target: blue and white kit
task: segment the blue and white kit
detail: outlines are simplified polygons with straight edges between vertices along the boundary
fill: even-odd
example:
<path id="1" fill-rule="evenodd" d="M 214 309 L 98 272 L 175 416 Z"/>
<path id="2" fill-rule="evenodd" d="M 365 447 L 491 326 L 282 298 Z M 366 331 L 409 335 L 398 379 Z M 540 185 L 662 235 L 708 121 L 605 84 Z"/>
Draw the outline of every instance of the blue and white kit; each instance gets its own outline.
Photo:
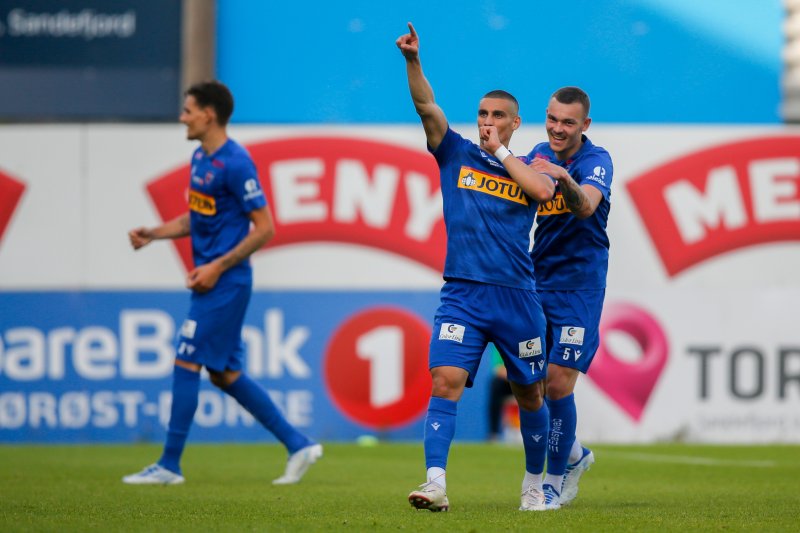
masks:
<path id="1" fill-rule="evenodd" d="M 592 185 L 604 195 L 593 215 L 582 220 L 571 214 L 557 185 L 554 200 L 538 205 L 537 224 L 531 256 L 535 269 L 538 289 L 548 324 L 549 362 L 586 372 L 599 345 L 599 323 L 604 299 L 608 266 L 609 240 L 606 230 L 611 198 L 610 188 L 613 177 L 613 164 L 607 150 L 594 145 L 584 134 L 582 147 L 568 161 L 560 161 L 547 142 L 538 144 L 528 155 L 529 159 L 542 158 L 564 168 L 579 185 Z"/>

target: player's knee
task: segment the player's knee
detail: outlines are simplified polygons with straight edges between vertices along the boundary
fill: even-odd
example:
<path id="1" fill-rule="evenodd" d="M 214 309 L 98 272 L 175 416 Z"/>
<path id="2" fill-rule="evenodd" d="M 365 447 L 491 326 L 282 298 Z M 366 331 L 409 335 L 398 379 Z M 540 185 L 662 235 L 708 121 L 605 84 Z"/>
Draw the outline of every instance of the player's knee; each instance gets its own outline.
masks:
<path id="1" fill-rule="evenodd" d="M 546 395 L 549 400 L 559 400 L 568 396 L 574 392 L 575 380 L 558 378 L 558 379 L 547 380 Z"/>
<path id="2" fill-rule="evenodd" d="M 573 393 L 579 372 L 577 370 L 551 365 L 548 369 L 548 374 L 546 384 L 546 395 L 549 400 L 558 400 L 566 397 Z"/>
<path id="3" fill-rule="evenodd" d="M 529 411 L 538 411 L 542 406 L 544 402 L 544 384 L 542 381 L 523 387 L 511 385 L 520 408 Z"/>
<path id="4" fill-rule="evenodd" d="M 221 389 L 227 388 L 234 383 L 239 376 L 241 372 L 232 372 L 228 371 L 222 372 L 209 371 L 209 378 L 212 384 L 217 387 Z"/>
<path id="5" fill-rule="evenodd" d="M 432 396 L 454 400 L 457 400 L 460 396 L 463 385 L 462 381 L 459 376 L 454 376 L 445 372 L 432 372 Z"/>

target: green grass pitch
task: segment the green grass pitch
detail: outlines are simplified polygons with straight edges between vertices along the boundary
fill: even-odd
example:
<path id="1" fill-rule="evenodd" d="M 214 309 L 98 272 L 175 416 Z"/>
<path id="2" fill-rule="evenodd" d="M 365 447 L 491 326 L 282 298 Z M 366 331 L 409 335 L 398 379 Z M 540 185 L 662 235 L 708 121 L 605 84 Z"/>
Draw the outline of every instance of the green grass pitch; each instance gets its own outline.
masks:
<path id="1" fill-rule="evenodd" d="M 573 504 L 558 511 L 522 513 L 517 510 L 523 469 L 522 448 L 455 442 L 451 451 L 448 473 L 449 514 L 412 510 L 405 496 L 424 479 L 422 444 L 382 443 L 373 447 L 336 443 L 325 444 L 325 455 L 298 485 L 275 487 L 269 482 L 282 473 L 286 452 L 277 444 L 188 444 L 183 463 L 186 484 L 179 486 L 125 486 L 119 478 L 152 462 L 160 453 L 160 445 L 108 446 L 0 446 L 0 531 L 232 531 L 410 531 L 414 532 L 557 531 L 800 531 L 800 446 L 702 446 L 696 445 L 594 446 L 597 462 L 581 481 L 580 493 Z"/>

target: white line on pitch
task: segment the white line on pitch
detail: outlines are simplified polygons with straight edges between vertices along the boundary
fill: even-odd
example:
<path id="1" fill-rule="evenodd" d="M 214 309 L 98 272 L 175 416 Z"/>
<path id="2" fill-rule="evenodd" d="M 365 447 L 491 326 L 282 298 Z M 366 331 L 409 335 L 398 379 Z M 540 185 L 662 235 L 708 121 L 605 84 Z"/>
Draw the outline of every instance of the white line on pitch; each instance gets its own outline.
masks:
<path id="1" fill-rule="evenodd" d="M 778 466 L 775 461 L 767 460 L 737 460 L 719 459 L 690 456 L 679 456 L 656 454 L 624 452 L 612 451 L 607 450 L 600 452 L 599 456 L 608 455 L 639 461 L 684 464 L 710 466 L 758 467 L 767 468 Z"/>

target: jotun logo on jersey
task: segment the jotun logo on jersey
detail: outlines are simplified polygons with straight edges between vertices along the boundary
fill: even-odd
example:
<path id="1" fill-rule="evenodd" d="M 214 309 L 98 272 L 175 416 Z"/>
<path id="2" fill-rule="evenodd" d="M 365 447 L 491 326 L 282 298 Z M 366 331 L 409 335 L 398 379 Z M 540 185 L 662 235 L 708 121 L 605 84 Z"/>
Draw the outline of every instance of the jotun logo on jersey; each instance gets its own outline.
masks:
<path id="1" fill-rule="evenodd" d="M 553 199 L 539 204 L 537 210 L 537 216 L 545 216 L 562 214 L 570 212 L 563 197 L 561 192 L 557 191 Z"/>
<path id="2" fill-rule="evenodd" d="M 471 190 L 479 192 L 508 200 L 524 205 L 528 205 L 528 199 L 520 187 L 512 180 L 498 176 L 490 175 L 482 173 L 470 167 L 463 166 L 460 171 L 458 181 L 458 188 Z"/>
<path id="3" fill-rule="evenodd" d="M 216 207 L 215 198 L 205 195 L 194 190 L 189 190 L 189 209 L 204 215 L 210 216 L 216 214 Z"/>

